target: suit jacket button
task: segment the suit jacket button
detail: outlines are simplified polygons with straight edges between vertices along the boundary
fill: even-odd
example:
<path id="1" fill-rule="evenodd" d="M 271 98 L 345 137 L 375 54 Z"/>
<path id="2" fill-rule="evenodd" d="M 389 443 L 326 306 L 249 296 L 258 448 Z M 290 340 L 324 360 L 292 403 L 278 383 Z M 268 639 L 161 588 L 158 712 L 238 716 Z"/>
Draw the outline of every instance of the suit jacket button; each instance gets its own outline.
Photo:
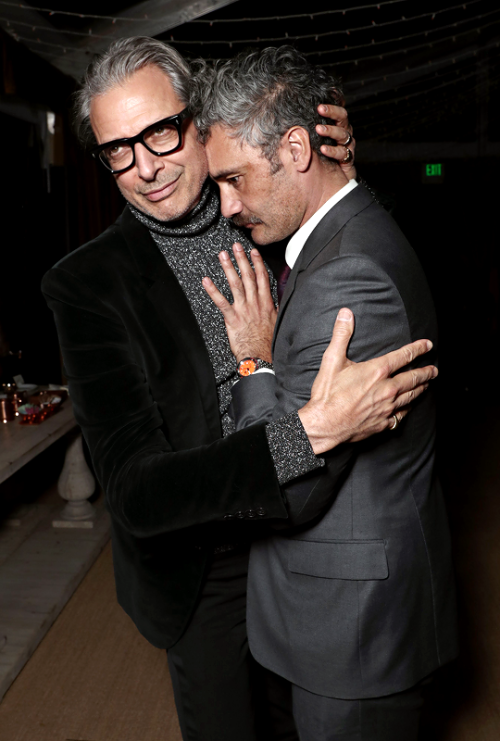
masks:
<path id="1" fill-rule="evenodd" d="M 248 510 L 247 512 L 246 510 L 245 516 L 248 518 L 255 518 L 256 516 L 256 512 L 253 510 Z"/>
<path id="2" fill-rule="evenodd" d="M 235 513 L 235 516 L 240 519 L 244 519 L 245 515 L 242 511 L 239 511 Z"/>
<path id="3" fill-rule="evenodd" d="M 224 520 L 229 520 L 234 519 L 234 517 L 235 515 L 229 513 L 225 513 L 223 517 Z"/>
<path id="4" fill-rule="evenodd" d="M 257 510 L 257 515 L 261 517 L 265 516 L 266 515 L 266 511 L 264 508 L 260 507 Z"/>

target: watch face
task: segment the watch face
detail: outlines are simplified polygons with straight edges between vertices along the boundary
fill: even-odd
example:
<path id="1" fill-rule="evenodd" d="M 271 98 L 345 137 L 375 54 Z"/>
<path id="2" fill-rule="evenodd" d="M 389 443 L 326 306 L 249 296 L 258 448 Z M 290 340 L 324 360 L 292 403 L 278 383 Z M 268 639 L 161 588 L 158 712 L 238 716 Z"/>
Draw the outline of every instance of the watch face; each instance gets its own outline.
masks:
<path id="1" fill-rule="evenodd" d="M 241 361 L 238 367 L 238 374 L 241 376 L 249 376 L 257 370 L 258 366 L 256 362 L 253 358 L 248 358 Z"/>

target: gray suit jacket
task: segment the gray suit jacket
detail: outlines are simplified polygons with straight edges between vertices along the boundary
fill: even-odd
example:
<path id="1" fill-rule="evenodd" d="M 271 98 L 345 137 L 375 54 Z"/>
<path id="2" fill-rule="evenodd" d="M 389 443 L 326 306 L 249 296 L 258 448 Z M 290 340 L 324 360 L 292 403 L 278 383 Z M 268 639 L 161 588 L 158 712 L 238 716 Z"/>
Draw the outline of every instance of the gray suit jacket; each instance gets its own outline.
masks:
<path id="1" fill-rule="evenodd" d="M 326 466 L 285 487 L 292 529 L 283 530 L 252 546 L 248 598 L 248 631 L 251 651 L 260 663 L 294 683 L 320 695 L 349 699 L 381 696 L 405 690 L 457 654 L 454 592 L 447 519 L 435 470 L 435 409 L 431 390 L 420 398 L 399 428 L 353 445 L 341 445 L 326 456 Z M 234 412 L 238 427 L 262 417 L 278 417 L 305 404 L 339 309 L 345 305 L 354 311 L 356 325 L 348 356 L 357 362 L 375 357 L 422 337 L 437 340 L 435 312 L 424 274 L 414 252 L 392 219 L 361 185 L 352 191 L 327 214 L 308 239 L 287 283 L 277 322 L 273 347 L 276 381 L 268 373 L 244 380 L 234 386 Z M 419 364 L 426 364 L 435 358 L 425 356 Z"/>

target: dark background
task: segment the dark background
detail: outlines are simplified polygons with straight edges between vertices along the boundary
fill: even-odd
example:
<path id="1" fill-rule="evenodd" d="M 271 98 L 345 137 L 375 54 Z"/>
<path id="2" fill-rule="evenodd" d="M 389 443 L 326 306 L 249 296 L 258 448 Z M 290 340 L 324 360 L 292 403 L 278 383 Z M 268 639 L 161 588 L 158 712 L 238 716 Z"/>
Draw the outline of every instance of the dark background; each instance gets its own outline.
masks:
<path id="1" fill-rule="evenodd" d="M 468 523 L 474 523 L 493 489 L 498 490 L 499 392 L 499 239 L 498 235 L 500 131 L 500 9 L 483 0 L 463 3 L 399 0 L 377 4 L 351 0 L 332 10 L 332 2 L 310 0 L 295 19 L 288 3 L 239 0 L 207 15 L 157 34 L 173 43 L 185 56 L 228 57 L 245 48 L 291 43 L 341 79 L 358 146 L 356 156 L 359 174 L 379 193 L 416 250 L 425 269 L 437 307 L 440 330 L 440 378 L 436 381 L 439 403 L 439 464 L 454 530 L 464 650 L 458 668 L 452 667 L 437 686 L 426 738 L 432 738 L 441 719 L 466 700 L 471 681 L 473 618 L 466 602 Z M 23 350 L 20 364 L 1 360 L 4 376 L 20 371 L 27 382 L 44 383 L 61 381 L 59 352 L 52 319 L 39 292 L 41 276 L 56 260 L 98 234 L 115 219 L 124 204 L 111 177 L 78 147 L 71 132 L 69 111 L 76 80 L 56 67 L 69 68 L 67 38 L 90 60 L 89 30 L 134 35 L 134 22 L 118 24 L 89 17 L 40 14 L 53 30 L 50 42 L 44 42 L 44 28 L 15 25 L 23 16 L 9 7 L 0 3 L 1 46 L 0 111 L 2 173 L 0 271 L 0 357 L 11 351 Z M 137 6 L 113 0 L 85 1 L 85 15 L 137 12 Z M 42 122 L 48 109 L 56 114 L 56 134 L 48 138 Z M 425 164 L 442 164 L 441 178 L 425 177 Z M 74 3 L 52 0 L 47 8 L 74 12 Z"/>
<path id="2" fill-rule="evenodd" d="M 500 152 L 499 58 L 500 10 L 483 0 L 462 4 L 409 0 L 376 3 L 344 2 L 344 11 L 323 0 L 312 0 L 296 19 L 286 3 L 238 1 L 157 35 L 173 43 L 185 56 L 226 57 L 246 48 L 290 42 L 341 80 L 358 144 L 357 157 L 358 170 L 371 186 L 385 194 L 394 214 L 423 262 L 435 297 L 441 328 L 441 364 L 448 388 L 455 394 L 484 396 L 487 403 L 497 399 L 499 285 L 496 216 L 497 185 L 496 166 Z M 1 37 L 3 90 L 0 94 L 3 171 L 0 314 L 0 356 L 8 349 L 24 351 L 20 369 L 28 382 L 54 382 L 60 377 L 58 350 L 52 325 L 37 288 L 41 276 L 57 259 L 104 229 L 120 211 L 123 203 L 110 177 L 79 149 L 69 128 L 69 110 L 76 81 L 50 64 L 67 54 L 52 36 L 49 47 L 43 27 L 16 26 L 13 19 Z M 85 15 L 38 14 L 60 34 L 79 34 L 65 39 L 83 45 L 95 24 L 103 36 L 118 25 L 91 17 L 139 11 L 129 3 L 108 0 L 84 3 Z M 38 122 L 28 121 L 29 115 L 43 117 L 48 109 L 57 113 L 56 134 L 49 144 Z M 441 163 L 445 177 L 424 179 L 421 172 L 426 163 Z M 47 6 L 56 11 L 75 12 L 74 3 L 55 0 Z M 133 33 L 134 22 L 122 22 L 123 35 Z M 0 20 L 10 12 L 10 6 L 0 4 Z M 93 50 L 84 48 L 89 61 Z"/>

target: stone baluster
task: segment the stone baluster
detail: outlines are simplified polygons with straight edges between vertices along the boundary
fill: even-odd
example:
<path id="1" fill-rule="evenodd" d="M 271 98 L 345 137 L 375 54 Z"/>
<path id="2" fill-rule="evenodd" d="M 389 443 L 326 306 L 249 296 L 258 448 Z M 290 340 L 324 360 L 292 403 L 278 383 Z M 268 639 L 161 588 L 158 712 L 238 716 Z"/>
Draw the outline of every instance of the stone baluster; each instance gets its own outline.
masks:
<path id="1" fill-rule="evenodd" d="M 58 481 L 58 491 L 60 495 L 67 503 L 60 514 L 59 519 L 54 520 L 52 524 L 56 527 L 92 528 L 94 523 L 95 510 L 88 500 L 95 490 L 95 480 L 85 460 L 82 444 L 82 437 L 80 433 L 70 440 L 67 448 L 64 465 Z"/>

